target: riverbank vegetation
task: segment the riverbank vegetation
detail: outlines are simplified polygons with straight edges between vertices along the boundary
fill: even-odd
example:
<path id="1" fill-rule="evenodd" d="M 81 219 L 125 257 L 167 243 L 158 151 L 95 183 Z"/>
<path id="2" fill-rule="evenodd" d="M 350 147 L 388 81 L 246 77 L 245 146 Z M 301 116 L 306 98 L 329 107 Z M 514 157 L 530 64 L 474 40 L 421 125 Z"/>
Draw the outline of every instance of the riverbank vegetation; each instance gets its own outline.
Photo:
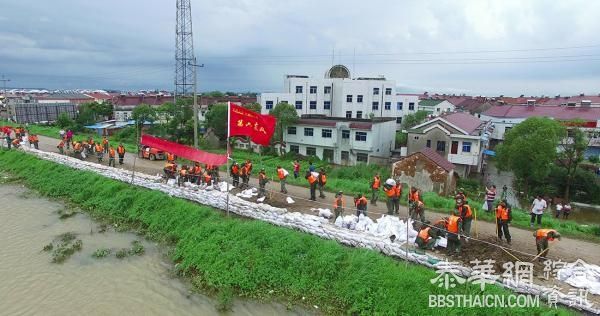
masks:
<path id="1" fill-rule="evenodd" d="M 163 193 L 136 187 L 87 172 L 73 169 L 15 151 L 0 151 L 0 168 L 19 177 L 32 188 L 47 196 L 65 199 L 78 205 L 96 218 L 135 228 L 154 240 L 173 243 L 172 257 L 180 274 L 190 279 L 195 287 L 222 296 L 225 302 L 231 293 L 240 296 L 261 299 L 277 299 L 309 306 L 317 305 L 323 313 L 365 314 L 369 315 L 428 314 L 433 312 L 428 307 L 428 294 L 479 294 L 479 286 L 458 285 L 450 291 L 429 282 L 437 276 L 435 272 L 424 267 L 404 263 L 370 250 L 349 248 L 332 241 L 259 221 L 227 216 L 221 211 L 169 196 Z M 503 314 L 508 310 L 500 308 L 473 309 L 441 308 L 436 312 L 455 314 Z M 556 310 L 542 307 L 533 309 L 519 308 L 510 309 L 510 314 L 539 314 L 570 313 L 563 309 Z M 484 294 L 509 295 L 509 291 L 493 286 L 487 286 Z"/>

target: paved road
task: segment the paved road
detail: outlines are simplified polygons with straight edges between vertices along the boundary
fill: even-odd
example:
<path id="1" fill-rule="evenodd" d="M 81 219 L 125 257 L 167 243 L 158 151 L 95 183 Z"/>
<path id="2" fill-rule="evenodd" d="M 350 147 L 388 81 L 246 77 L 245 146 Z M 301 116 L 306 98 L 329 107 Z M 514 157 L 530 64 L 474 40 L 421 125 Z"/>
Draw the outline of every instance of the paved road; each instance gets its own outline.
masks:
<path id="1" fill-rule="evenodd" d="M 600 264 L 600 245 L 576 239 L 565 238 L 553 244 L 550 254 L 552 258 L 572 262 L 579 258 L 591 263 Z M 294 211 L 310 212 L 306 206 L 313 207 L 332 208 L 333 200 L 333 193 L 327 193 L 327 199 L 320 199 L 316 202 L 308 201 L 309 195 L 309 190 L 303 187 L 287 185 L 288 193 L 298 202 L 291 206 L 287 205 L 275 205 L 286 207 Z M 531 230 L 512 227 L 510 229 L 513 240 L 512 249 L 531 254 L 536 254 L 535 242 Z M 125 165 L 116 167 L 131 170 L 135 161 L 135 170 L 150 174 L 162 173 L 164 161 L 151 161 L 143 159 L 135 159 L 131 153 L 127 153 L 125 157 Z M 473 223 L 472 234 L 477 230 L 479 239 L 494 239 L 496 230 L 495 224 L 490 222 L 479 221 Z M 56 152 L 56 147 L 58 140 L 46 137 L 40 136 L 40 150 Z M 385 202 L 381 201 L 377 207 L 369 205 L 369 217 L 375 219 L 386 213 Z M 426 212 L 427 219 L 433 221 L 447 215 L 442 213 Z M 266 189 L 279 193 L 279 183 L 275 181 L 270 181 Z M 409 214 L 406 207 L 401 206 L 399 215 L 405 217 Z M 271 199 L 283 201 L 284 196 L 274 193 Z M 348 208 L 353 205 L 352 197 L 347 196 L 345 201 Z M 251 185 L 257 185 L 257 179 L 251 179 Z M 523 259 L 527 256 L 514 253 L 519 257 Z M 95 157 L 90 157 L 88 161 L 96 161 Z M 106 158 L 104 163 L 109 163 Z"/>

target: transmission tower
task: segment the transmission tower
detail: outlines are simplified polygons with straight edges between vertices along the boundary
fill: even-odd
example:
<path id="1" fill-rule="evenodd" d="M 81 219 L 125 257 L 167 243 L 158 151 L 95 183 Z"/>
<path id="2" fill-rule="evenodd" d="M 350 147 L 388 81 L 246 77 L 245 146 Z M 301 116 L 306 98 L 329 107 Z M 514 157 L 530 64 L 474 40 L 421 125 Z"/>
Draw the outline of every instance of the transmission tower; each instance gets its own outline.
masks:
<path id="1" fill-rule="evenodd" d="M 193 65 L 195 62 L 193 46 L 192 25 L 191 5 L 189 0 L 176 0 L 176 6 L 177 10 L 176 19 L 176 48 L 175 57 L 176 61 L 175 70 L 175 90 L 174 97 L 183 96 L 190 96 L 193 94 L 194 82 L 194 72 L 195 70 Z"/>

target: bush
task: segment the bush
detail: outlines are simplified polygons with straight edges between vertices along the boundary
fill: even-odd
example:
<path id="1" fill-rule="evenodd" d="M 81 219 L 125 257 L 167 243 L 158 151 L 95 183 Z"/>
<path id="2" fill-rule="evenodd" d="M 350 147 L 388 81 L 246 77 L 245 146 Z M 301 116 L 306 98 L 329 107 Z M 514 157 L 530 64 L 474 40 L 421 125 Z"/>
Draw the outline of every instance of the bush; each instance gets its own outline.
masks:
<path id="1" fill-rule="evenodd" d="M 600 160 L 599 156 L 595 155 L 591 156 L 587 159 L 592 163 L 598 163 Z"/>
<path id="2" fill-rule="evenodd" d="M 60 113 L 57 119 L 56 124 L 59 127 L 64 129 L 65 128 L 72 127 L 74 124 L 74 122 L 69 116 L 66 112 L 61 112 L 63 113 Z"/>

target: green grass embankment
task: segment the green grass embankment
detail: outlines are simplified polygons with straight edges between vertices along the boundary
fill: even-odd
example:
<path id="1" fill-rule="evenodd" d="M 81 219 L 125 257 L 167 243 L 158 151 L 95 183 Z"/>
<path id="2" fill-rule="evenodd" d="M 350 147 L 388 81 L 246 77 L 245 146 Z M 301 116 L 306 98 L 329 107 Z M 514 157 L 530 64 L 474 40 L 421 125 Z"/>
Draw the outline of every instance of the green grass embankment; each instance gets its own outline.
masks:
<path id="1" fill-rule="evenodd" d="M 182 274 L 190 279 L 196 287 L 216 294 L 231 293 L 245 297 L 263 299 L 276 299 L 309 306 L 318 305 L 324 313 L 353 313 L 369 315 L 430 314 L 434 313 L 467 314 L 539 314 L 570 313 L 563 309 L 536 308 L 492 309 L 428 308 L 428 294 L 479 294 L 478 287 L 460 285 L 448 292 L 429 281 L 437 275 L 429 269 L 398 261 L 370 250 L 347 248 L 333 241 L 321 239 L 315 236 L 271 225 L 264 222 L 234 217 L 226 217 L 222 211 L 172 197 L 160 192 L 136 187 L 89 172 L 73 169 L 12 150 L 0 152 L 0 168 L 25 182 L 28 186 L 46 196 L 65 199 L 78 205 L 96 218 L 136 228 L 154 240 L 173 243 L 172 257 Z M 511 292 L 489 285 L 484 294 L 507 295 Z"/>

